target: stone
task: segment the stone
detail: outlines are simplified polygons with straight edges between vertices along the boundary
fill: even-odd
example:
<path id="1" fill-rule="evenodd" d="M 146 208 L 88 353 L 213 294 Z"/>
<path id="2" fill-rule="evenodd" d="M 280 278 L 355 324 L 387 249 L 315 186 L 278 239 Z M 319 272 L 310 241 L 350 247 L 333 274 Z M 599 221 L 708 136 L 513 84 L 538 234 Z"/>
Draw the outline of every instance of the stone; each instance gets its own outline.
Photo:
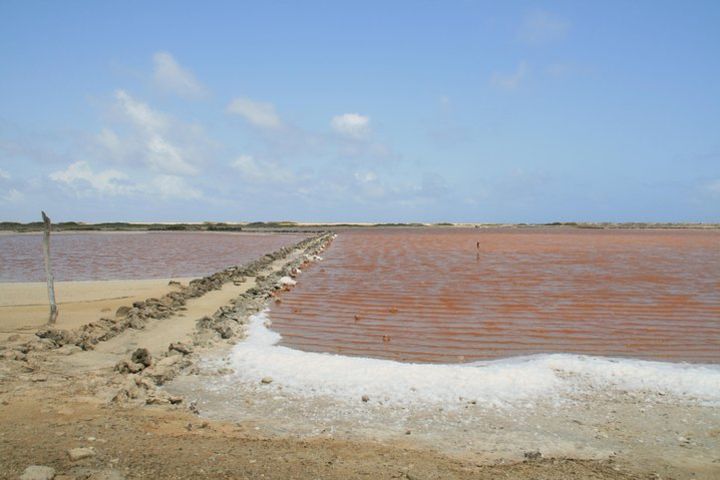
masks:
<path id="1" fill-rule="evenodd" d="M 161 385 L 175 376 L 181 367 L 190 362 L 183 361 L 183 356 L 178 354 L 179 355 L 172 355 L 161 360 L 151 367 L 144 370 L 143 374 L 151 378 L 156 384 Z"/>
<path id="2" fill-rule="evenodd" d="M 145 322 L 143 319 L 139 318 L 132 318 L 128 324 L 129 327 L 137 330 L 141 330 L 145 328 Z"/>
<path id="3" fill-rule="evenodd" d="M 26 355 L 23 353 L 19 351 L 15 350 L 7 350 L 3 352 L 2 353 L 2 358 L 6 359 L 7 360 L 17 360 L 19 361 L 26 360 Z"/>
<path id="4" fill-rule="evenodd" d="M 123 360 L 118 363 L 115 368 L 121 373 L 137 373 L 143 370 L 145 367 L 143 364 L 137 363 L 127 360 Z"/>
<path id="5" fill-rule="evenodd" d="M 140 363 L 146 367 L 150 366 L 152 363 L 152 357 L 149 351 L 145 348 L 139 348 L 132 354 L 131 358 L 132 362 L 136 363 Z"/>
<path id="6" fill-rule="evenodd" d="M 66 355 L 71 355 L 78 352 L 82 351 L 82 349 L 76 345 L 72 345 L 68 344 L 63 346 L 57 350 L 58 355 L 59 354 Z"/>
<path id="7" fill-rule="evenodd" d="M 155 392 L 148 395 L 146 400 L 146 404 L 151 405 L 159 405 L 166 404 L 170 403 L 168 396 L 162 392 Z"/>
<path id="8" fill-rule="evenodd" d="M 116 317 L 127 317 L 131 310 L 131 307 L 126 306 L 122 306 L 117 309 L 116 313 Z"/>
<path id="9" fill-rule="evenodd" d="M 361 398 L 362 401 L 364 402 L 368 402 L 370 399 L 368 395 L 363 395 Z"/>
<path id="10" fill-rule="evenodd" d="M 94 449 L 90 448 L 80 447 L 82 448 L 76 448 L 68 450 L 68 455 L 72 461 L 76 461 L 94 456 L 96 455 Z"/>
<path id="11" fill-rule="evenodd" d="M 125 480 L 125 476 L 120 472 L 116 470 L 111 469 L 104 470 L 92 473 L 88 478 L 88 480 Z"/>
<path id="12" fill-rule="evenodd" d="M 78 339 L 76 333 L 67 330 L 53 329 L 47 329 L 36 332 L 36 336 L 42 339 L 50 341 L 54 344 L 58 346 L 68 344 L 72 344 L 76 343 Z"/>
<path id="13" fill-rule="evenodd" d="M 146 375 L 152 379 L 158 386 L 163 384 L 174 376 L 175 372 L 172 367 L 157 366 L 149 368 L 144 371 L 144 375 Z"/>
<path id="14" fill-rule="evenodd" d="M 523 453 L 524 458 L 531 461 L 538 460 L 542 458 L 542 455 L 540 451 L 529 451 Z"/>
<path id="15" fill-rule="evenodd" d="M 233 335 L 233 331 L 229 326 L 225 325 L 220 325 L 215 328 L 215 329 L 220 335 L 222 339 L 228 339 L 232 337 Z"/>
<path id="16" fill-rule="evenodd" d="M 267 376 L 262 378 L 261 381 L 262 384 L 269 384 L 273 382 L 273 381 L 272 377 Z"/>
<path id="17" fill-rule="evenodd" d="M 176 364 L 183 359 L 181 355 L 171 355 L 157 362 L 156 365 L 158 367 L 167 367 L 172 366 Z"/>
<path id="18" fill-rule="evenodd" d="M 39 466 L 33 465 L 26 468 L 24 472 L 19 478 L 22 480 L 51 480 L 55 478 L 55 471 L 53 468 L 46 466 Z"/>
<path id="19" fill-rule="evenodd" d="M 190 346 L 186 344 L 179 342 L 175 343 L 170 344 L 168 349 L 169 351 L 173 351 L 173 350 L 181 353 L 185 355 L 190 354 L 193 352 L 193 348 Z"/>

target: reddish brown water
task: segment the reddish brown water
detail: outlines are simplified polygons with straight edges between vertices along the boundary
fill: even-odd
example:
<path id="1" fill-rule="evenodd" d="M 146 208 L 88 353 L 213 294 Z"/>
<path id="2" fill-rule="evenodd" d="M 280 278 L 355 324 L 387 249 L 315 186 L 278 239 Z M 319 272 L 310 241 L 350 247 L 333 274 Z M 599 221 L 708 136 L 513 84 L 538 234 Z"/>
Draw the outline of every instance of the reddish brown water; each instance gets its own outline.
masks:
<path id="1" fill-rule="evenodd" d="M 299 279 L 298 285 L 270 309 L 274 328 L 282 334 L 284 344 L 310 351 L 324 351 L 411 361 L 452 362 L 554 352 L 564 352 L 681 361 L 720 362 L 720 231 L 639 231 L 560 229 L 507 229 L 369 230 L 342 232 L 324 254 L 324 261 L 310 267 Z"/>
<path id="2" fill-rule="evenodd" d="M 301 234 L 192 233 L 172 232 L 151 232 L 147 233 L 67 233 L 52 235 L 51 242 L 53 268 L 56 280 L 89 280 L 194 277 L 208 275 L 232 265 L 243 264 L 284 246 L 293 244 L 306 237 Z M 0 235 L 0 281 L 45 281 L 42 252 L 42 235 Z"/>

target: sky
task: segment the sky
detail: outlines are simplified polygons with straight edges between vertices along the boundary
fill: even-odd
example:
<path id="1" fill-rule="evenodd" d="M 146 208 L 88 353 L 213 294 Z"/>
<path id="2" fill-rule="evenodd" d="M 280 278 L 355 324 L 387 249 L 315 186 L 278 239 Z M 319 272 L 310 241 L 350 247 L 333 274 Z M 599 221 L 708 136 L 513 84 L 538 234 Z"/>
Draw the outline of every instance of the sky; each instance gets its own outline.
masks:
<path id="1" fill-rule="evenodd" d="M 56 221 L 247 221 L 270 220 L 378 222 L 720 221 L 720 1 L 477 2 L 473 1 L 180 2 L 26 1 L 0 0 L 0 221 L 38 221 L 43 209 Z"/>

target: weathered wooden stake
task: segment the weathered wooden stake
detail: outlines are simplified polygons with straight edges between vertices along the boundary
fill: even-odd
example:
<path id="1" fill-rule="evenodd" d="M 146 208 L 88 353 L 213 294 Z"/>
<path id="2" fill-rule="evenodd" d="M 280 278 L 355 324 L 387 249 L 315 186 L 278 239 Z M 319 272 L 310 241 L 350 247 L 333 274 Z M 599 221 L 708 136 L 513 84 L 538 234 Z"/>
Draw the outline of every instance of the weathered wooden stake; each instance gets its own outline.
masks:
<path id="1" fill-rule="evenodd" d="M 43 241 L 44 261 L 50 307 L 49 324 L 55 324 L 58 315 L 58 311 L 56 303 L 54 287 L 54 279 L 51 267 L 50 256 L 50 242 L 51 220 L 42 210 L 42 216 L 44 224 L 44 237 Z"/>

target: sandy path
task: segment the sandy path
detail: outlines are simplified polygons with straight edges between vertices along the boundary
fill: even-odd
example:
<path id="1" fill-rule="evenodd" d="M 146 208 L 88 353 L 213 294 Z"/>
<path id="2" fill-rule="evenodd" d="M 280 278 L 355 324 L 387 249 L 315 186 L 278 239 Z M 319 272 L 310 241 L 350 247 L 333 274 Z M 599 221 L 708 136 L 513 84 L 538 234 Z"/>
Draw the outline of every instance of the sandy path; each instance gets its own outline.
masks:
<path id="1" fill-rule="evenodd" d="M 224 285 L 222 289 L 209 292 L 201 297 L 188 300 L 185 310 L 165 319 L 154 320 L 142 330 L 128 329 L 119 335 L 97 345 L 95 349 L 67 357 L 67 362 L 82 370 L 94 370 L 113 367 L 116 363 L 123 359 L 127 359 L 129 354 L 139 347 L 148 349 L 153 357 L 157 357 L 166 352 L 170 343 L 175 342 L 192 343 L 192 336 L 195 330 L 197 320 L 205 316 L 210 316 L 221 307 L 228 305 L 235 298 L 256 285 L 256 277 L 247 277 L 245 281 L 236 285 L 231 282 Z M 283 265 L 299 257 L 302 253 L 297 251 L 284 258 L 274 262 L 261 274 L 268 274 L 281 269 Z"/>
<path id="2" fill-rule="evenodd" d="M 56 282 L 55 286 L 59 307 L 57 329 L 74 329 L 105 316 L 112 316 L 118 307 L 153 297 L 160 297 L 177 287 L 168 286 L 169 279 L 147 279 L 141 280 L 83 281 Z M 0 283 L 0 340 L 14 333 L 31 335 L 47 322 L 48 311 L 46 283 L 20 282 L 18 283 Z M 177 278 L 176 281 L 186 284 L 191 278 Z"/>

